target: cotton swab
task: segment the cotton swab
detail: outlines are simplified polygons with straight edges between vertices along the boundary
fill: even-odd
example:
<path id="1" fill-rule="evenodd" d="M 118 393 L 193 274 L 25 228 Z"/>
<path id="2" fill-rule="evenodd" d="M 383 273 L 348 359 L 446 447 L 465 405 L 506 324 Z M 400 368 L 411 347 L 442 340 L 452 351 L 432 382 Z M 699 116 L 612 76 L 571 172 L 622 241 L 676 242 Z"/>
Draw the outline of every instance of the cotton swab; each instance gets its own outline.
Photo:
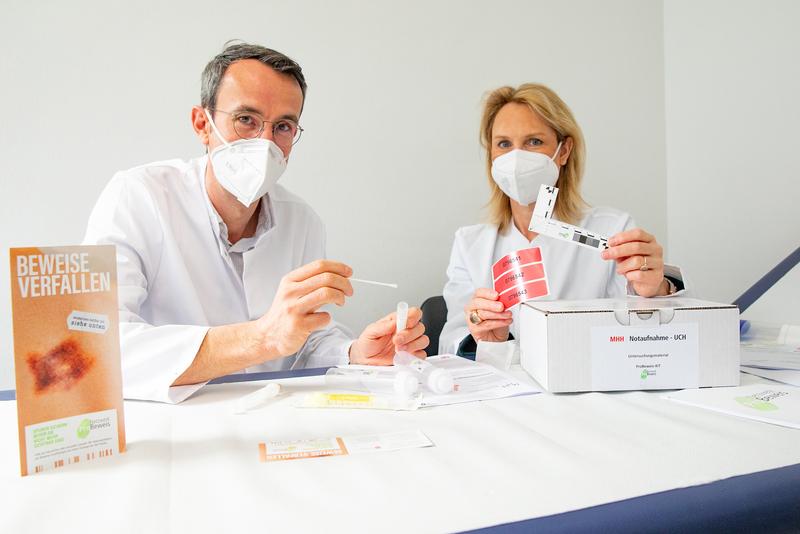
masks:
<path id="1" fill-rule="evenodd" d="M 348 279 L 352 282 L 357 282 L 361 283 L 374 285 L 388 287 L 396 289 L 398 288 L 398 285 L 394 283 L 388 283 L 369 280 L 356 278 L 352 277 Z"/>

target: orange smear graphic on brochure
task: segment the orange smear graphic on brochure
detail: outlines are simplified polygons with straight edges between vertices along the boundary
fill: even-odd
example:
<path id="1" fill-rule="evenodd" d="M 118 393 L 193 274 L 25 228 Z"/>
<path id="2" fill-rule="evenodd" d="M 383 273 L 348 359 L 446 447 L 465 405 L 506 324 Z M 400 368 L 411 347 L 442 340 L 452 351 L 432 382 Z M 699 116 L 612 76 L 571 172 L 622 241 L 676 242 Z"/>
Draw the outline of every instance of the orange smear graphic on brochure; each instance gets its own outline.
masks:
<path id="1" fill-rule="evenodd" d="M 31 353 L 27 355 L 27 362 L 29 369 L 35 378 L 35 390 L 37 394 L 45 393 L 51 389 L 69 390 L 72 386 L 79 382 L 93 366 L 95 359 L 84 352 L 79 342 L 72 338 L 68 338 L 49 350 L 45 354 Z"/>

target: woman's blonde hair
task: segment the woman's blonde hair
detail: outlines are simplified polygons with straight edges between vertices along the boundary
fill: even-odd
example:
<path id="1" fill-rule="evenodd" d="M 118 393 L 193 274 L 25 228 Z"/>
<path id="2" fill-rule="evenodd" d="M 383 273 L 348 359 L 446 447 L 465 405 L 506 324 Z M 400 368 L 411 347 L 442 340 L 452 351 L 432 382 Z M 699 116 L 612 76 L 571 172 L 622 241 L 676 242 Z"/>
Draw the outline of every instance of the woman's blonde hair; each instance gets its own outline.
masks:
<path id="1" fill-rule="evenodd" d="M 553 90 L 543 85 L 528 83 L 515 88 L 509 86 L 501 87 L 490 92 L 486 97 L 481 123 L 480 137 L 482 145 L 486 151 L 487 172 L 491 193 L 487 206 L 489 222 L 498 225 L 500 231 L 505 230 L 511 218 L 510 198 L 497 186 L 491 176 L 491 143 L 493 126 L 496 116 L 502 107 L 509 103 L 518 103 L 526 105 L 544 119 L 547 124 L 556 132 L 559 143 L 571 137 L 573 145 L 566 164 L 561 168 L 556 185 L 559 189 L 554 215 L 556 219 L 573 224 L 578 222 L 586 205 L 580 193 L 580 186 L 585 164 L 585 148 L 583 135 L 570 109 Z"/>

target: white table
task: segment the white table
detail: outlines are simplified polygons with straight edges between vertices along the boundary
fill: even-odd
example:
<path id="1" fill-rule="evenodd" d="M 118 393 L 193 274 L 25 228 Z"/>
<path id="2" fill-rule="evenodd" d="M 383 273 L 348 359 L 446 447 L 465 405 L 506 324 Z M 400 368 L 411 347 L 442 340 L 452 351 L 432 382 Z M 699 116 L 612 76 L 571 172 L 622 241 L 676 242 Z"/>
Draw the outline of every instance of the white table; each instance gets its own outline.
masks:
<path id="1" fill-rule="evenodd" d="M 262 381 L 209 386 L 179 406 L 126 401 L 127 453 L 111 459 L 96 461 L 24 478 L 19 476 L 15 401 L 0 402 L 0 422 L 3 438 L 0 448 L 0 532 L 251 532 L 308 531 L 435 532 L 464 530 L 555 514 L 675 488 L 693 486 L 741 474 L 800 463 L 800 431 L 722 415 L 660 399 L 662 392 L 645 392 L 538 395 L 402 412 L 294 408 L 290 399 L 280 399 L 258 412 L 233 416 L 231 401 L 264 385 Z M 347 456 L 259 463 L 257 442 L 264 441 L 365 434 L 419 428 L 435 443 L 435 447 Z M 320 387 L 321 376 L 278 380 L 287 390 L 296 392 Z M 767 381 L 742 374 L 743 384 Z"/>

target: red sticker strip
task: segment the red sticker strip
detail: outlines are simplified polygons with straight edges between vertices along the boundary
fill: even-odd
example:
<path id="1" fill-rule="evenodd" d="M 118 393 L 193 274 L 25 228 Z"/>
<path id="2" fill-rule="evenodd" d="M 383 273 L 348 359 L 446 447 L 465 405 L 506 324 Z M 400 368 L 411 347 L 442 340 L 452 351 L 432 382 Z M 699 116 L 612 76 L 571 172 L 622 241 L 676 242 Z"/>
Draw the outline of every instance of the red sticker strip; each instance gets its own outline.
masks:
<path id="1" fill-rule="evenodd" d="M 506 272 L 516 267 L 532 263 L 542 262 L 541 248 L 535 247 L 533 248 L 519 250 L 505 256 L 496 262 L 492 268 L 493 276 L 493 280 L 497 280 L 497 278 Z"/>
<path id="2" fill-rule="evenodd" d="M 546 279 L 542 279 L 524 284 L 520 287 L 513 287 L 500 295 L 499 300 L 504 306 L 505 310 L 521 302 L 534 298 L 548 295 L 549 293 Z"/>
<path id="3" fill-rule="evenodd" d="M 544 265 L 542 262 L 528 265 L 519 266 L 507 272 L 494 281 L 494 288 L 496 292 L 500 294 L 513 287 L 521 286 L 525 283 L 545 278 Z"/>

